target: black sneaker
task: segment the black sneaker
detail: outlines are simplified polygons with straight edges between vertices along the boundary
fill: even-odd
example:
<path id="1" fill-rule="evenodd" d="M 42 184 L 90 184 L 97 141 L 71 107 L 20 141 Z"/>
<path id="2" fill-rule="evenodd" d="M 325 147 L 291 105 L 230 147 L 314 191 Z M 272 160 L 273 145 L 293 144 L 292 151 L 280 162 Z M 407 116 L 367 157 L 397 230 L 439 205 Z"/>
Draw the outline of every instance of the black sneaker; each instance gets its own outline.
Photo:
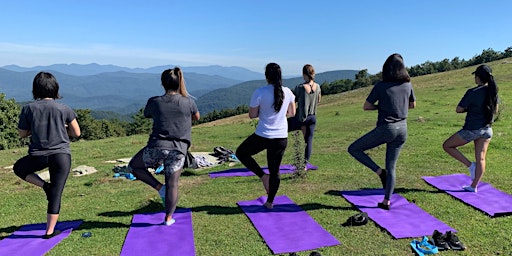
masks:
<path id="1" fill-rule="evenodd" d="M 459 238 L 453 233 L 451 231 L 447 231 L 445 235 L 446 239 L 446 241 L 452 250 L 459 250 L 461 251 L 466 249 L 466 248 L 462 242 L 460 242 Z"/>
<path id="2" fill-rule="evenodd" d="M 439 230 L 434 230 L 432 237 L 429 242 L 437 247 L 439 251 L 442 251 L 450 249 L 449 245 L 447 244 L 445 235 L 438 231 Z"/>
<path id="3" fill-rule="evenodd" d="M 366 212 L 361 212 L 363 213 L 359 213 L 348 218 L 346 222 L 341 225 L 343 226 L 359 226 L 364 225 L 368 223 L 368 216 Z"/>

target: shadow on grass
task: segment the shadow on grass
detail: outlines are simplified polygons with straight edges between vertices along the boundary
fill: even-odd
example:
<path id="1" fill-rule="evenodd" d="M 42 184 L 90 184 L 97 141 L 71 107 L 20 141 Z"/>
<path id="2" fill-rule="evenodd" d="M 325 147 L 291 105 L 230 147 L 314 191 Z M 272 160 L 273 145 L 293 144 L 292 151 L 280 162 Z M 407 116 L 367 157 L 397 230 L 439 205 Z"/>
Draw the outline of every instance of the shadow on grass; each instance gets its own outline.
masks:
<path id="1" fill-rule="evenodd" d="M 126 224 L 114 222 L 94 221 L 83 221 L 78 228 L 74 228 L 73 230 L 88 230 L 93 229 L 118 228 L 128 228 L 131 226 Z M 21 228 L 23 226 L 9 226 L 11 227 L 0 228 L 0 233 L 6 233 L 6 235 L 2 235 L 0 236 L 0 240 L 6 238 L 16 231 L 17 230 Z"/>
<path id="2" fill-rule="evenodd" d="M 231 207 L 211 205 L 206 205 L 204 206 L 192 207 L 190 208 L 192 212 L 205 212 L 210 215 L 227 215 L 242 214 L 244 213 L 240 207 L 236 206 Z M 100 213 L 97 215 L 108 217 L 122 217 L 131 216 L 135 214 L 140 214 L 150 212 L 158 212 L 163 210 L 161 204 L 155 202 L 151 202 L 150 204 L 141 208 L 131 211 L 112 211 Z M 297 205 L 306 211 L 325 209 L 332 210 L 352 210 L 352 207 L 342 207 L 327 205 L 316 203 L 305 203 L 307 204 Z"/>

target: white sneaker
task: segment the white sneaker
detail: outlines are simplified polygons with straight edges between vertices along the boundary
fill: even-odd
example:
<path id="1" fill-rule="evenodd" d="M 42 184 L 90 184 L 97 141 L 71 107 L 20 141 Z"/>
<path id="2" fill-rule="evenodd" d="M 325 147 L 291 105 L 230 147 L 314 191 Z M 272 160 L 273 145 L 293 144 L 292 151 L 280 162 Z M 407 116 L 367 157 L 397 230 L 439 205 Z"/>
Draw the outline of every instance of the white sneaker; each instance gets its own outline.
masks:
<path id="1" fill-rule="evenodd" d="M 167 226 L 170 226 L 175 223 L 175 219 L 171 219 L 170 221 L 164 221 L 163 224 Z"/>
<path id="2" fill-rule="evenodd" d="M 470 186 L 463 186 L 463 188 L 465 191 L 472 192 L 476 193 L 477 192 L 477 188 L 474 188 Z"/>
<path id="3" fill-rule="evenodd" d="M 474 162 L 472 162 L 470 166 L 469 168 L 468 166 L 468 168 L 470 175 L 471 179 L 474 180 L 475 176 L 476 167 L 476 163 Z"/>
<path id="4" fill-rule="evenodd" d="M 166 189 L 166 188 L 164 183 L 159 191 L 158 190 L 159 196 L 160 196 L 164 207 L 165 207 L 165 203 Z"/>

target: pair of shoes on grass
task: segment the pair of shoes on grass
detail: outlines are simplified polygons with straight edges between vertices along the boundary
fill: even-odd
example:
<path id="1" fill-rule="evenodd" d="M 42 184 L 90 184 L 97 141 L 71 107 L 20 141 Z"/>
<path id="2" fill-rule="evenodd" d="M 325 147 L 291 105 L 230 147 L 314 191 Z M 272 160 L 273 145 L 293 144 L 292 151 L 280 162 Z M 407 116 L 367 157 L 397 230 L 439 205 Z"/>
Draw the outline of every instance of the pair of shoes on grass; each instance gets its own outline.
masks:
<path id="1" fill-rule="evenodd" d="M 461 242 L 460 241 L 458 237 L 452 231 L 448 231 L 444 234 L 443 234 L 437 230 L 436 229 L 433 233 L 432 238 L 428 241 L 432 244 L 438 247 L 439 251 L 449 250 L 450 249 L 455 250 L 459 250 L 461 251 L 466 249 L 465 245 Z"/>

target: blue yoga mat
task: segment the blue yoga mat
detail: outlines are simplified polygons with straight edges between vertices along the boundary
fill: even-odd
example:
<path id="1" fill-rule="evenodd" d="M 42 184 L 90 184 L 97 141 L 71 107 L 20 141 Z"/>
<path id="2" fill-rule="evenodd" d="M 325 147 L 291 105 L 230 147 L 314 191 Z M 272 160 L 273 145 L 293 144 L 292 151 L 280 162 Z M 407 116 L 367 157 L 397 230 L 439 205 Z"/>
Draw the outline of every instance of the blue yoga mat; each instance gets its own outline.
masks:
<path id="1" fill-rule="evenodd" d="M 25 256 L 35 256 L 44 255 L 64 239 L 69 236 L 73 229 L 78 228 L 82 222 L 81 220 L 75 221 L 58 222 L 55 228 L 57 230 L 61 230 L 62 233 L 49 239 L 43 239 L 46 229 L 46 223 L 32 224 L 25 225 L 9 236 L 0 241 L 0 255 L 12 256 L 16 255 Z"/>
<path id="2" fill-rule="evenodd" d="M 292 200 L 285 196 L 277 196 L 274 201 L 274 209 L 268 209 L 262 205 L 266 200 L 266 196 L 253 200 L 245 201 L 241 201 L 237 203 L 248 217 L 274 254 L 279 254 L 296 252 L 308 250 L 313 250 L 322 247 L 340 245 L 339 241 L 321 226 L 301 208 L 295 204 Z"/>
<path id="3" fill-rule="evenodd" d="M 440 190 L 444 191 L 448 194 L 475 208 L 488 214 L 492 217 L 503 216 L 512 214 L 512 195 L 506 193 L 495 188 L 488 183 L 482 182 L 477 186 L 478 191 L 477 193 L 467 192 L 462 189 L 462 187 L 471 183 L 471 178 L 465 174 L 450 174 L 452 175 L 432 176 L 426 176 L 422 177 L 426 182 Z"/>
<path id="4" fill-rule="evenodd" d="M 437 219 L 414 204 L 409 202 L 404 198 L 397 194 L 393 194 L 390 200 L 391 204 L 390 210 L 384 210 L 377 207 L 378 202 L 382 201 L 384 194 L 384 189 L 372 189 L 368 190 L 348 191 L 341 191 L 341 195 L 361 211 L 366 212 L 370 218 L 378 225 L 388 231 L 395 239 L 428 236 L 432 235 L 435 229 L 443 233 L 449 230 L 456 233 L 456 230 Z"/>
<path id="5" fill-rule="evenodd" d="M 165 216 L 164 212 L 137 214 L 134 215 L 120 255 L 128 256 L 149 255 L 153 256 L 160 255 L 169 255 L 184 256 L 195 255 L 194 235 L 193 233 L 191 209 L 186 209 L 180 208 L 175 211 L 173 217 L 176 221 L 173 225 L 167 226 L 162 224 Z"/>

